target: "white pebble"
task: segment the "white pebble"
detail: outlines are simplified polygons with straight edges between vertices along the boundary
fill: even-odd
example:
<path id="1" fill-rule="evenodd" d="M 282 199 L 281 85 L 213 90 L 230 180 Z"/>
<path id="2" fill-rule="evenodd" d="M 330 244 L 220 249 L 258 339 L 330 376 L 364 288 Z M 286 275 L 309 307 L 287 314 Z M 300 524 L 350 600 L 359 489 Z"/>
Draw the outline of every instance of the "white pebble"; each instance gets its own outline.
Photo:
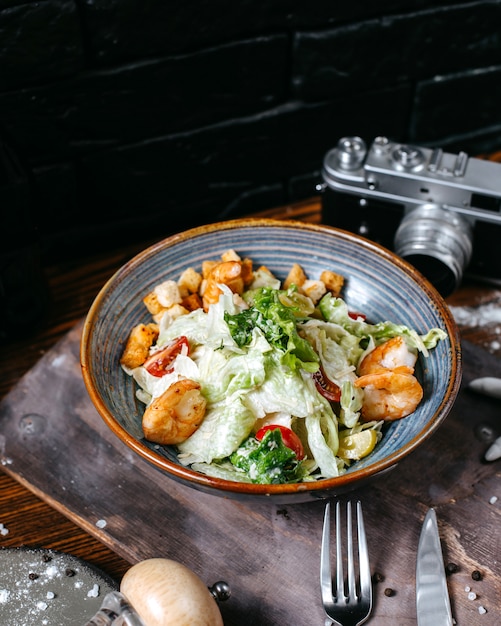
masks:
<path id="1" fill-rule="evenodd" d="M 467 597 L 468 597 L 469 600 L 475 600 L 477 597 L 476 593 L 471 591 L 472 592 L 469 592 Z"/>
<path id="2" fill-rule="evenodd" d="M 493 496 L 489 499 L 489 503 L 491 504 L 495 504 L 497 502 L 498 498 L 497 496 Z"/>
<path id="3" fill-rule="evenodd" d="M 102 519 L 98 520 L 95 525 L 97 526 L 95 527 L 101 528 L 99 529 L 105 528 L 107 524 L 106 520 Z"/>
<path id="4" fill-rule="evenodd" d="M 98 597 L 99 595 L 99 585 L 95 583 L 92 589 L 88 591 L 87 596 L 88 597 Z"/>
<path id="5" fill-rule="evenodd" d="M 483 606 L 482 605 L 478 607 L 478 610 L 479 614 L 485 614 L 487 613 L 487 609 Z"/>

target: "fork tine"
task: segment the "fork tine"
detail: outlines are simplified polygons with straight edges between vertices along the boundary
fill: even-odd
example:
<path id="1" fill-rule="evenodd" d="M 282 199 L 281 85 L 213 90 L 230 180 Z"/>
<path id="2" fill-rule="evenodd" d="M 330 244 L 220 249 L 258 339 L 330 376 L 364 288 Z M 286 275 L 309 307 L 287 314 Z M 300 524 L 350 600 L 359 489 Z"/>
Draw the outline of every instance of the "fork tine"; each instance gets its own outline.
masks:
<path id="1" fill-rule="evenodd" d="M 361 595 L 364 597 L 369 598 L 369 610 L 372 610 L 372 585 L 368 549 L 361 502 L 357 501 L 357 529 L 358 535 L 359 557 L 360 579 L 360 585 Z"/>
<path id="2" fill-rule="evenodd" d="M 336 504 L 336 575 L 336 600 L 344 599 L 346 597 L 344 585 L 343 552 L 343 545 L 341 527 L 341 508 L 339 500 Z M 353 567 L 352 558 L 348 560 L 348 573 L 353 572 Z M 351 515 L 351 511 L 348 502 L 347 515 Z M 347 529 L 350 534 L 348 540 L 351 540 L 351 529 Z"/>
<path id="3" fill-rule="evenodd" d="M 330 558 L 330 502 L 326 503 L 321 548 L 321 593 L 325 612 L 335 626 L 360 626 L 368 619 L 372 608 L 372 585 L 366 535 L 365 530 L 361 502 L 357 500 L 356 509 L 356 525 L 357 545 L 355 554 L 353 522 L 352 517 L 352 506 L 350 500 L 346 504 L 346 537 L 344 542 L 341 519 L 341 504 L 338 500 L 336 504 L 336 585 L 334 590 L 331 571 Z M 344 579 L 343 550 L 345 554 L 347 572 L 347 580 Z M 358 565 L 358 581 L 356 573 Z"/>
<path id="4" fill-rule="evenodd" d="M 354 554 L 353 549 L 352 524 L 352 516 L 351 503 L 349 500 L 347 503 L 347 557 L 348 579 L 348 596 L 355 597 L 357 593 L 355 583 Z"/>

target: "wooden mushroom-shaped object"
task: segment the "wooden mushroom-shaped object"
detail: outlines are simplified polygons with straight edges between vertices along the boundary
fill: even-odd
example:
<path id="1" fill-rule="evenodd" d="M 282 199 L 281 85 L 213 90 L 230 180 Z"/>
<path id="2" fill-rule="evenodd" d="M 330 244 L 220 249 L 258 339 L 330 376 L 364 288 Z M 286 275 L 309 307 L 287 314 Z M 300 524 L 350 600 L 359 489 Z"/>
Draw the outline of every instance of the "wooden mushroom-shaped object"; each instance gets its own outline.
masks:
<path id="1" fill-rule="evenodd" d="M 133 566 L 125 573 L 120 586 L 121 593 L 126 597 L 146 626 L 223 626 L 222 616 L 215 599 L 208 588 L 196 574 L 181 563 L 166 558 L 152 558 L 140 562 Z"/>

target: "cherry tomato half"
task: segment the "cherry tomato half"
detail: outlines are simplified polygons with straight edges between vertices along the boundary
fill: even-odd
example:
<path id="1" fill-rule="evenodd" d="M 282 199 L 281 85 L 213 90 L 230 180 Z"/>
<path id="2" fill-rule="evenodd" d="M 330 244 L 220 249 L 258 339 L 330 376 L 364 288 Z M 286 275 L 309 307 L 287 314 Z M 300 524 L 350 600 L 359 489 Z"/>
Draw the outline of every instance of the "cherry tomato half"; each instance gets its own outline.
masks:
<path id="1" fill-rule="evenodd" d="M 349 310 L 348 315 L 351 319 L 358 320 L 356 319 L 360 318 L 365 321 L 366 319 L 366 315 L 362 313 L 354 311 L 350 311 Z"/>
<path id="2" fill-rule="evenodd" d="M 339 386 L 334 382 L 329 379 L 321 366 L 318 371 L 313 374 L 313 378 L 317 389 L 321 395 L 331 402 L 339 402 L 341 397 L 341 390 Z"/>
<path id="3" fill-rule="evenodd" d="M 161 377 L 173 371 L 173 367 L 169 367 L 179 353 L 189 354 L 189 343 L 186 336 L 181 336 L 171 341 L 171 342 L 164 348 L 156 352 L 146 360 L 143 365 L 150 374 L 156 377 Z"/>
<path id="4" fill-rule="evenodd" d="M 255 438 L 259 441 L 261 441 L 269 430 L 280 430 L 284 445 L 295 453 L 298 460 L 304 459 L 304 451 L 302 443 L 299 437 L 290 429 L 284 426 L 275 424 L 269 424 L 271 425 L 266 425 L 260 428 L 255 435 Z"/>

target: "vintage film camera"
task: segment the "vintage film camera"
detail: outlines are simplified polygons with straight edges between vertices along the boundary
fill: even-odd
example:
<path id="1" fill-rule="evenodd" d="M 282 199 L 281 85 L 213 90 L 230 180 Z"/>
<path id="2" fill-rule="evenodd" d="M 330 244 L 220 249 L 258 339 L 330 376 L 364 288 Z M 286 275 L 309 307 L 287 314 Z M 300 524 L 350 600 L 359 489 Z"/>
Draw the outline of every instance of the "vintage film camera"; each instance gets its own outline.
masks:
<path id="1" fill-rule="evenodd" d="M 444 297 L 452 293 L 462 280 L 463 272 L 490 282 L 501 282 L 501 163 L 468 157 L 466 153 L 450 154 L 440 150 L 394 143 L 385 137 L 376 137 L 369 149 L 360 137 L 344 137 L 324 156 L 322 174 L 323 183 L 316 188 L 322 192 L 323 222 L 362 235 L 394 251 L 423 273 Z"/>

